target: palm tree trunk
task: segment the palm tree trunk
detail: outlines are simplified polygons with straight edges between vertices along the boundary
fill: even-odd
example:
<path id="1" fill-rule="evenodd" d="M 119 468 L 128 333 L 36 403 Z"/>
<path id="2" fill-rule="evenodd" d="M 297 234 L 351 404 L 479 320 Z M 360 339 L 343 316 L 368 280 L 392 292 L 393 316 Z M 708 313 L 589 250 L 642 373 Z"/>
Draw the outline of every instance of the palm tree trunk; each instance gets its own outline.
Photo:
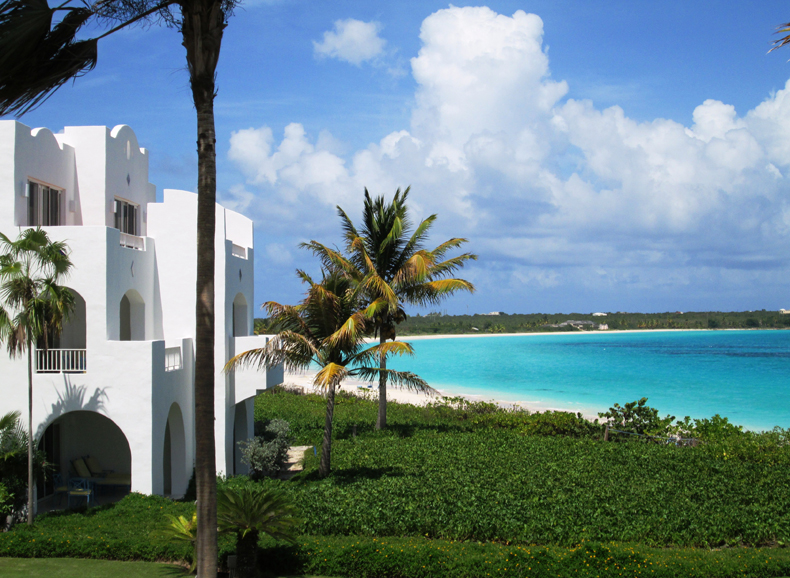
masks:
<path id="1" fill-rule="evenodd" d="M 32 341 L 28 335 L 27 351 L 28 355 L 28 371 L 29 393 L 28 445 L 28 503 L 27 524 L 32 526 L 33 522 L 33 429 L 33 391 L 32 368 Z"/>
<path id="2" fill-rule="evenodd" d="M 258 563 L 258 545 L 259 531 L 252 531 L 242 538 L 240 531 L 237 535 L 237 543 L 236 547 L 237 561 L 237 570 L 236 574 L 237 578 L 256 578 L 259 576 Z"/>
<path id="3" fill-rule="evenodd" d="M 327 395 L 327 403 L 324 434 L 322 446 L 322 450 L 319 468 L 319 476 L 324 477 L 328 476 L 331 470 L 331 439 L 334 407 L 335 401 L 335 386 L 333 382 L 329 387 Z"/>
<path id="4" fill-rule="evenodd" d="M 195 381 L 196 478 L 198 527 L 196 545 L 196 558 L 199 578 L 216 578 L 218 553 L 217 538 L 215 428 L 214 393 L 214 320 L 215 298 L 214 282 L 215 268 L 216 139 L 213 107 L 215 92 L 215 78 L 225 20 L 221 4 L 216 0 L 186 0 L 182 5 L 182 38 L 186 51 L 193 99 L 197 115 L 198 183 L 196 312 Z"/>
<path id="5" fill-rule="evenodd" d="M 379 378 L 379 393 L 378 414 L 376 428 L 378 430 L 386 429 L 387 413 L 387 373 L 381 372 Z M 384 353 L 381 353 L 380 358 L 380 368 L 386 369 L 386 357 Z M 386 340 L 383 334 L 380 337 L 380 344 L 384 344 Z"/>

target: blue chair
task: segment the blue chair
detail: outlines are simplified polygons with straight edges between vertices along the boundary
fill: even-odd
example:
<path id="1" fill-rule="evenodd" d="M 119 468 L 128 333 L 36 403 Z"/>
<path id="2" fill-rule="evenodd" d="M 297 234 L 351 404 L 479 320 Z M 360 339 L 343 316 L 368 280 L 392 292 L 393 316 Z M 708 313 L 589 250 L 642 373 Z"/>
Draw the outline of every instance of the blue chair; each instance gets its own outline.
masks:
<path id="1" fill-rule="evenodd" d="M 70 478 L 68 482 L 68 507 L 71 508 L 71 501 L 72 496 L 79 497 L 85 497 L 87 506 L 90 507 L 91 501 L 93 494 L 93 485 L 91 481 L 85 478 L 78 478 Z"/>
<path id="2" fill-rule="evenodd" d="M 59 473 L 53 473 L 53 496 L 60 496 L 59 504 L 63 496 L 68 493 L 68 485 L 64 481 L 62 475 Z"/>

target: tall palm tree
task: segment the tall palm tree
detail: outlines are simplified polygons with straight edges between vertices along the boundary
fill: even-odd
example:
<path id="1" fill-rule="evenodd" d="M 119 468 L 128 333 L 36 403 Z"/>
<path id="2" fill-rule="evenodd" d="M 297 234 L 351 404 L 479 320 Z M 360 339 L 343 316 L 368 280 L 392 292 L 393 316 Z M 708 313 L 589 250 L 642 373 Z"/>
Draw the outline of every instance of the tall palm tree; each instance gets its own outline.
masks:
<path id="1" fill-rule="evenodd" d="M 214 300 L 216 168 L 214 106 L 217 67 L 224 30 L 238 0 L 101 0 L 91 4 L 71 5 L 69 0 L 50 9 L 46 0 L 0 0 L 0 115 L 12 113 L 21 115 L 42 103 L 68 80 L 83 75 L 95 67 L 100 39 L 142 19 L 160 21 L 179 30 L 185 48 L 192 98 L 197 114 L 198 177 L 195 376 L 196 477 L 199 527 L 196 548 L 201 578 L 216 576 L 217 545 L 216 522 L 216 468 L 214 422 Z M 93 18 L 117 24 L 114 28 L 96 38 L 76 39 L 80 28 Z M 65 12 L 64 18 L 53 27 L 52 22 L 56 12 Z"/>
<path id="2" fill-rule="evenodd" d="M 65 243 L 51 241 L 44 230 L 39 228 L 23 230 L 14 242 L 0 232 L 0 341 L 5 341 L 9 355 L 13 357 L 27 353 L 28 373 L 28 525 L 33 524 L 33 426 L 32 407 L 33 403 L 32 358 L 33 344 L 42 339 L 47 350 L 49 335 L 60 335 L 64 323 L 74 308 L 74 298 L 71 292 L 59 284 L 69 273 L 72 266 Z"/>
<path id="3" fill-rule="evenodd" d="M 313 363 L 320 368 L 314 379 L 314 385 L 326 391 L 327 405 L 319 475 L 325 477 L 331 472 L 331 437 L 336 388 L 349 376 L 358 376 L 369 380 L 385 373 L 396 383 L 426 391 L 433 391 L 420 377 L 408 372 L 399 372 L 377 367 L 374 362 L 389 355 L 414 354 L 410 344 L 394 341 L 366 347 L 364 337 L 370 330 L 370 323 L 382 306 L 381 302 L 369 304 L 365 309 L 360 309 L 364 287 L 340 272 L 324 270 L 322 282 L 316 284 L 303 270 L 297 273 L 309 287 L 305 298 L 299 305 L 289 306 L 267 301 L 263 307 L 271 318 L 270 330 L 278 332 L 263 348 L 250 350 L 236 356 L 227 363 L 225 370 L 231 371 L 239 367 L 251 366 L 263 369 L 283 364 L 288 371 L 309 369 Z"/>
<path id="4" fill-rule="evenodd" d="M 406 202 L 411 187 L 402 192 L 398 188 L 391 203 L 387 203 L 382 195 L 373 199 L 365 188 L 362 229 L 358 230 L 342 208 L 337 207 L 344 231 L 346 255 L 313 241 L 303 245 L 321 258 L 325 267 L 340 270 L 361 288 L 364 300 L 374 311 L 371 327 L 373 334 L 378 336 L 381 345 L 379 367 L 386 369 L 388 350 L 383 347 L 386 341 L 396 339 L 396 326 L 407 318 L 404 305 L 408 304 L 421 306 L 438 304 L 441 300 L 459 291 L 474 292 L 474 286 L 466 280 L 448 277 L 470 260 L 476 260 L 476 255 L 467 253 L 444 259 L 448 252 L 463 245 L 468 240 L 461 238 L 451 238 L 430 251 L 424 247 L 430 229 L 437 217 L 433 214 L 424 220 L 412 232 Z M 379 376 L 379 403 L 376 429 L 386 429 L 387 395 L 387 384 L 390 373 L 383 370 Z"/>

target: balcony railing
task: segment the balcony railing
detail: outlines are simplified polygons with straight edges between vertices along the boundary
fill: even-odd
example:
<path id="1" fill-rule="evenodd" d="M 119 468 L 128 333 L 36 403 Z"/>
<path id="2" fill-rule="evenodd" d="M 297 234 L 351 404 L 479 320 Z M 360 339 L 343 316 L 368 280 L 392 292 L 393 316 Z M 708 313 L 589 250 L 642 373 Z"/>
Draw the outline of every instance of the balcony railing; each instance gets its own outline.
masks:
<path id="1" fill-rule="evenodd" d="M 141 251 L 145 251 L 145 238 L 121 232 L 120 235 L 120 246 L 127 248 Z"/>
<path id="2" fill-rule="evenodd" d="M 182 368 L 182 354 L 181 347 L 171 347 L 165 349 L 165 371 L 169 372 L 179 370 Z"/>
<path id="3" fill-rule="evenodd" d="M 242 259 L 247 259 L 247 248 L 232 243 L 231 251 L 231 255 Z"/>
<path id="4" fill-rule="evenodd" d="M 52 349 L 42 350 L 36 349 L 36 373 L 83 373 L 87 371 L 87 355 L 85 349 Z"/>

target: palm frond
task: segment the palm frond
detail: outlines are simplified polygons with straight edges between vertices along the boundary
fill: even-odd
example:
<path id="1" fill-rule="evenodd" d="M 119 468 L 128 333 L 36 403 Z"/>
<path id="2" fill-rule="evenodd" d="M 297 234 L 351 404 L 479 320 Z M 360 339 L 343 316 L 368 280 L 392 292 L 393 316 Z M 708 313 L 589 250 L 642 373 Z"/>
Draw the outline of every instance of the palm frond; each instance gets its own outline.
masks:
<path id="1" fill-rule="evenodd" d="M 421 378 L 415 374 L 410 372 L 404 372 L 374 367 L 362 367 L 355 370 L 356 375 L 367 381 L 375 381 L 384 373 L 387 377 L 388 382 L 396 387 L 400 387 L 426 394 L 433 395 L 438 395 L 437 391 Z"/>
<path id="2" fill-rule="evenodd" d="M 782 24 L 777 27 L 775 34 L 781 34 L 784 36 L 772 42 L 773 46 L 769 51 L 769 53 L 779 48 L 781 48 L 789 44 L 790 44 L 790 22 Z"/>
<path id="3" fill-rule="evenodd" d="M 349 370 L 343 365 L 333 362 L 329 362 L 320 369 L 316 374 L 313 382 L 314 386 L 324 389 L 328 389 L 331 387 L 337 387 L 349 374 Z"/>

